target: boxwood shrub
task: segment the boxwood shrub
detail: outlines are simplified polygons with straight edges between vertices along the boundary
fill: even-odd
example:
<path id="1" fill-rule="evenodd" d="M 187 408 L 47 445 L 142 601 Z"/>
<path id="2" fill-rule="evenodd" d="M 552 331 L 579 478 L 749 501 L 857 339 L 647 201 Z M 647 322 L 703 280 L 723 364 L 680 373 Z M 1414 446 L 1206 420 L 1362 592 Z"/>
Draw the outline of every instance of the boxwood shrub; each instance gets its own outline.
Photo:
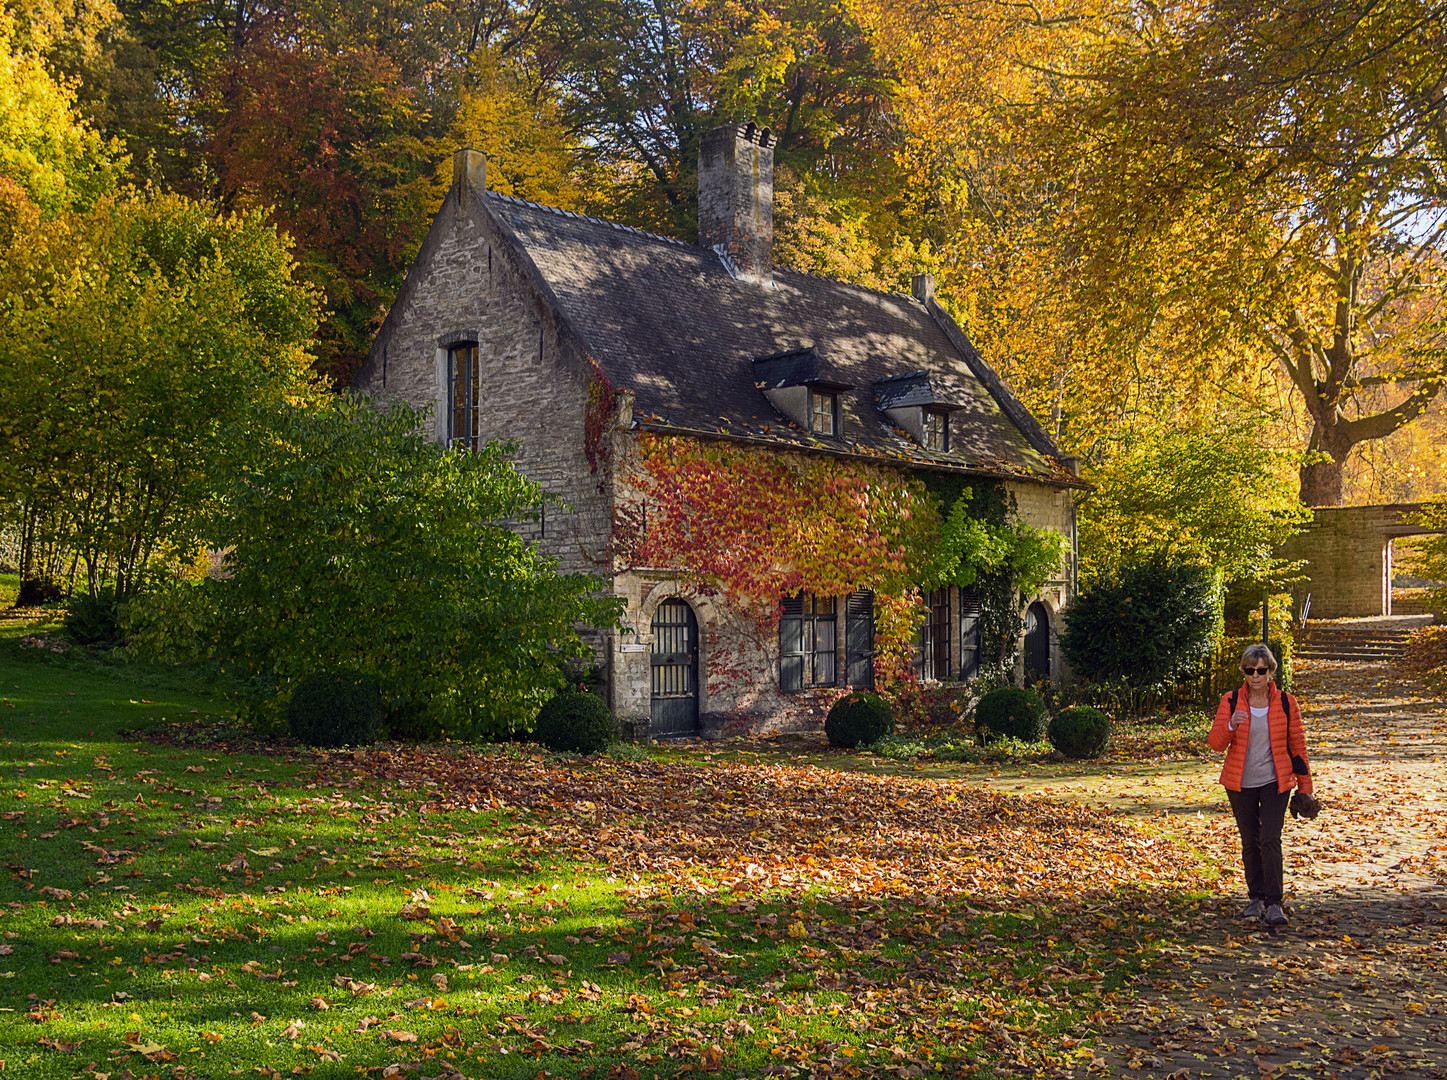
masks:
<path id="1" fill-rule="evenodd" d="M 595 694 L 573 690 L 563 690 L 547 701 L 539 711 L 534 727 L 534 740 L 552 751 L 596 754 L 617 738 L 616 722 L 606 704 Z"/>
<path id="2" fill-rule="evenodd" d="M 889 704 L 879 695 L 866 691 L 855 691 L 838 700 L 829 711 L 825 724 L 825 732 L 831 746 L 847 748 L 870 744 L 894 730 L 894 719 Z"/>
<path id="3" fill-rule="evenodd" d="M 1038 742 L 1043 737 L 1047 713 L 1046 707 L 1039 694 L 1032 690 L 1014 687 L 1000 687 L 985 694 L 976 706 L 975 715 L 976 731 L 984 741 L 999 736 L 1007 736 L 1026 742 Z"/>
<path id="4" fill-rule="evenodd" d="M 1049 722 L 1048 735 L 1050 742 L 1056 749 L 1069 758 L 1082 759 L 1096 758 L 1103 753 L 1109 741 L 1111 730 L 1111 719 L 1100 710 L 1087 706 L 1075 706 L 1061 711 Z"/>
<path id="5" fill-rule="evenodd" d="M 302 681 L 292 693 L 287 711 L 288 725 L 293 736 L 311 747 L 361 746 L 375 742 L 379 737 L 384 716 L 384 707 L 377 684 L 373 679 L 356 671 L 343 670 L 311 675 Z"/>

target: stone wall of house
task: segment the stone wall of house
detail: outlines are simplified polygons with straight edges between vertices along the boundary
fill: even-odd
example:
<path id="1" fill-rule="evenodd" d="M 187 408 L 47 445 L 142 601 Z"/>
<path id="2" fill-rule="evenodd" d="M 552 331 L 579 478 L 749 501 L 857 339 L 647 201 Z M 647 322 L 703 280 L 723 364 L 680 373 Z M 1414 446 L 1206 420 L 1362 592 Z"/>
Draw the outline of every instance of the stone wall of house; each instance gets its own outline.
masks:
<path id="1" fill-rule="evenodd" d="M 481 378 L 479 431 L 484 438 L 516 442 L 514 460 L 519 471 L 566 504 L 545 506 L 541 521 L 519 521 L 514 527 L 557 561 L 563 572 L 601 573 L 611 524 L 610 500 L 590 468 L 584 449 L 584 417 L 592 367 L 581 358 L 527 283 L 524 270 L 508 261 L 477 198 L 462 197 L 455 185 L 357 381 L 356 389 L 380 401 L 401 400 L 433 410 L 434 436 L 443 442 L 448 430 L 447 346 L 463 342 L 477 343 Z"/>
<path id="2" fill-rule="evenodd" d="M 1063 626 L 1063 610 L 1070 598 L 1075 578 L 1073 539 L 1075 523 L 1074 501 L 1069 490 L 1042 485 L 1010 481 L 1005 486 L 1013 494 L 1021 521 L 1036 528 L 1048 528 L 1058 533 L 1066 540 L 1067 560 L 1056 576 L 1046 582 L 1037 595 L 1028 600 L 1037 600 L 1043 604 L 1049 616 L 1050 664 L 1052 681 L 1059 682 L 1069 677 L 1068 666 L 1060 649 L 1059 636 Z M 1023 675 L 1023 656 L 1017 673 Z"/>
<path id="3" fill-rule="evenodd" d="M 726 597 L 692 591 L 664 568 L 634 569 L 615 578 L 618 593 L 627 600 L 626 630 L 614 640 L 611 653 L 612 707 L 631 733 L 648 735 L 651 706 L 650 661 L 653 615 L 664 600 L 676 597 L 690 604 L 699 625 L 700 727 L 704 736 L 716 737 L 750 731 L 757 734 L 820 729 L 829 708 L 844 690 L 841 686 L 786 693 L 779 689 L 777 626 L 761 627 L 731 608 Z M 1009 486 L 1022 519 L 1035 527 L 1054 529 L 1070 541 L 1075 512 L 1070 492 L 1013 481 Z M 1053 673 L 1065 672 L 1058 645 L 1059 615 L 1068 599 L 1071 568 L 1064 565 L 1058 578 L 1048 583 L 1037 596 L 1049 611 Z M 615 444 L 615 466 L 623 476 L 634 466 L 632 436 L 622 436 Z M 845 656 L 845 621 L 842 600 L 836 615 L 836 662 L 842 670 Z M 951 640 L 957 643 L 960 635 L 958 590 L 950 590 Z M 622 483 L 617 489 L 621 500 L 635 498 Z M 959 666 L 958 647 L 952 650 L 952 665 Z M 802 455 L 784 454 L 802 461 Z"/>

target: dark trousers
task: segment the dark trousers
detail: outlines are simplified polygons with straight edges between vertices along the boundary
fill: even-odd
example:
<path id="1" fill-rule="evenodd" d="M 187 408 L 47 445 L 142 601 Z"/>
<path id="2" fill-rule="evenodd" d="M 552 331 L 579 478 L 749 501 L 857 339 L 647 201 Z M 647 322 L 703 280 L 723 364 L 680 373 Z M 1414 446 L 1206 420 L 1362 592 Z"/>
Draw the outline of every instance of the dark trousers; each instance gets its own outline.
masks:
<path id="1" fill-rule="evenodd" d="M 1279 792 L 1276 782 L 1239 791 L 1226 790 L 1241 837 L 1243 865 L 1249 896 L 1261 900 L 1268 905 L 1281 903 L 1283 896 L 1283 860 L 1281 838 L 1290 792 Z"/>

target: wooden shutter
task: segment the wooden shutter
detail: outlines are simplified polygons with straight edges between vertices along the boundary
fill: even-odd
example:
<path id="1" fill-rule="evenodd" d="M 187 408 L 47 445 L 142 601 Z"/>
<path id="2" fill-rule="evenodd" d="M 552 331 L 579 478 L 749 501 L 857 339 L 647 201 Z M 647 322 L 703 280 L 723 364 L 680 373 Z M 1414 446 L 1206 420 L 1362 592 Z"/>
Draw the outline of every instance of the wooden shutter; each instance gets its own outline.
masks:
<path id="1" fill-rule="evenodd" d="M 976 593 L 971 588 L 960 588 L 961 657 L 960 678 L 966 680 L 973 678 L 979 673 L 980 659 L 980 631 L 981 603 Z"/>
<path id="2" fill-rule="evenodd" d="M 803 689 L 805 656 L 804 647 L 804 596 L 783 599 L 780 624 L 780 689 L 786 691 Z"/>
<path id="3" fill-rule="evenodd" d="M 846 601 L 846 620 L 845 634 L 846 656 L 846 680 L 851 687 L 874 689 L 874 597 L 872 591 L 860 590 L 849 596 Z"/>

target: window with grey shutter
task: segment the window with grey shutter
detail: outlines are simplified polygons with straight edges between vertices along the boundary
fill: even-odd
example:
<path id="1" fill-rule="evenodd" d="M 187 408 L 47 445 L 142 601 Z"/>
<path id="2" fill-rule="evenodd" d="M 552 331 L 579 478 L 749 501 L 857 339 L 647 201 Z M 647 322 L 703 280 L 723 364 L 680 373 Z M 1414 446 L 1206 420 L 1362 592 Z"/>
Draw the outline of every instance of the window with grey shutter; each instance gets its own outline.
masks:
<path id="1" fill-rule="evenodd" d="M 834 598 L 803 595 L 783 600 L 780 624 L 780 688 L 788 692 L 818 686 L 834 685 L 836 680 L 836 603 Z"/>
<path id="2" fill-rule="evenodd" d="M 874 689 L 874 597 L 871 590 L 860 590 L 849 596 L 846 601 L 845 623 L 846 681 L 850 687 L 865 689 Z"/>
<path id="3" fill-rule="evenodd" d="M 960 678 L 964 680 L 972 679 L 979 673 L 980 657 L 980 634 L 981 602 L 972 588 L 960 588 L 960 651 L 961 655 Z"/>

